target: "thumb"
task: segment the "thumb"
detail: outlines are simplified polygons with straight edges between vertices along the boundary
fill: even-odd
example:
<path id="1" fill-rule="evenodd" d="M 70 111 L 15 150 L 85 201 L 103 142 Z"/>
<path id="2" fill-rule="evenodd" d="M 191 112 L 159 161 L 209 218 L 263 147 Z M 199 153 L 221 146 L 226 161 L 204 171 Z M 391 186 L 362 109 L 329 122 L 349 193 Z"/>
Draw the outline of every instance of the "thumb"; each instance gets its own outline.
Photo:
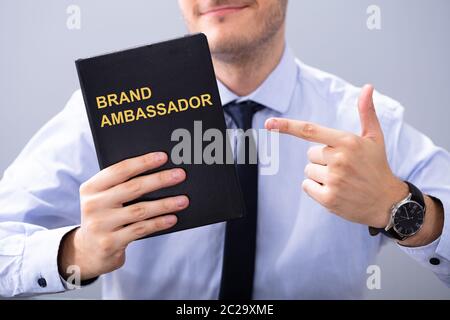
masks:
<path id="1" fill-rule="evenodd" d="M 374 87 L 371 85 L 365 85 L 362 89 L 361 93 L 359 97 L 358 106 L 362 130 L 361 135 L 363 137 L 367 137 L 372 138 L 376 140 L 381 138 L 382 140 L 383 136 L 382 130 L 375 110 L 373 101 L 373 97 Z"/>

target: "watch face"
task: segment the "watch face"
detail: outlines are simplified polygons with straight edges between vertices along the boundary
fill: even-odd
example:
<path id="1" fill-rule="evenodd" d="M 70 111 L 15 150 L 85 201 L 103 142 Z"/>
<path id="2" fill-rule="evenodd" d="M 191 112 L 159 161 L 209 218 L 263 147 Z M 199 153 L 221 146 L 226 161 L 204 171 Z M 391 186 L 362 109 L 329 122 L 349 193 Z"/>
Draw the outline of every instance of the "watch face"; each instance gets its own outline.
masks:
<path id="1" fill-rule="evenodd" d="M 394 227 L 397 233 L 404 236 L 409 236 L 416 233 L 421 227 L 423 223 L 424 215 L 424 210 L 421 205 L 414 201 L 408 201 L 400 206 L 396 212 L 394 218 Z"/>

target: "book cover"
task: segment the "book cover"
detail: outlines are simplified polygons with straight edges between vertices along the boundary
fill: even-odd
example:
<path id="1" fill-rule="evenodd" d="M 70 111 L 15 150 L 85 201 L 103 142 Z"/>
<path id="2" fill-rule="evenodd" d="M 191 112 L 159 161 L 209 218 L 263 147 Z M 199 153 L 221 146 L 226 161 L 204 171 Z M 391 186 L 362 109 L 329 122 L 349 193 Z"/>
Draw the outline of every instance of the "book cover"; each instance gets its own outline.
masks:
<path id="1" fill-rule="evenodd" d="M 160 170 L 177 167 L 182 168 L 186 171 L 186 180 L 178 185 L 147 194 L 127 204 L 184 194 L 190 198 L 189 207 L 177 213 L 178 222 L 173 228 L 150 235 L 154 236 L 238 218 L 244 215 L 244 204 L 233 160 L 229 161 L 230 149 L 223 112 L 206 36 L 201 33 L 172 40 L 78 60 L 76 66 L 97 154 L 99 165 L 102 169 L 125 159 L 157 151 L 165 151 L 170 159 Z M 218 135 L 218 131 L 222 135 L 222 142 Z"/>

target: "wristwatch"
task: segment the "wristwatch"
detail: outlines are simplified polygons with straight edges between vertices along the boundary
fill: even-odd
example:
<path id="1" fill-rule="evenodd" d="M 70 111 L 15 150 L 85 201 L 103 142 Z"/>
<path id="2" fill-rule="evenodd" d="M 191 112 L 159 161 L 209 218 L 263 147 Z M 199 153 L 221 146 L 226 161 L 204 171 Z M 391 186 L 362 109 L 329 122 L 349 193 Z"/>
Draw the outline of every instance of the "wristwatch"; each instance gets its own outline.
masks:
<path id="1" fill-rule="evenodd" d="M 369 227 L 369 233 L 374 236 L 381 232 L 387 236 L 401 241 L 405 240 L 418 232 L 421 228 L 423 226 L 426 209 L 424 198 L 422 193 L 419 189 L 409 182 L 405 181 L 409 188 L 409 193 L 407 197 L 392 206 L 390 220 L 386 228 L 379 228 Z"/>

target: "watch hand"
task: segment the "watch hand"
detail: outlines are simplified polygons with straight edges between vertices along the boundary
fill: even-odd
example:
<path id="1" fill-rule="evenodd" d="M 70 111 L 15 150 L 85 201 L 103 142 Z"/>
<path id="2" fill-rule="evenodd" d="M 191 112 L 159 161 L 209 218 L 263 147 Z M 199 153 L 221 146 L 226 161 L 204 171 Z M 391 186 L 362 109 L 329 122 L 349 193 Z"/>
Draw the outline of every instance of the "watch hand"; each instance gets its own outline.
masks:
<path id="1" fill-rule="evenodd" d="M 402 218 L 400 219 L 399 219 L 395 222 L 400 223 L 404 221 L 406 221 L 410 220 L 406 218 Z"/>
<path id="2" fill-rule="evenodd" d="M 408 212 L 404 206 L 403 208 L 406 214 L 408 221 L 410 218 Z"/>

